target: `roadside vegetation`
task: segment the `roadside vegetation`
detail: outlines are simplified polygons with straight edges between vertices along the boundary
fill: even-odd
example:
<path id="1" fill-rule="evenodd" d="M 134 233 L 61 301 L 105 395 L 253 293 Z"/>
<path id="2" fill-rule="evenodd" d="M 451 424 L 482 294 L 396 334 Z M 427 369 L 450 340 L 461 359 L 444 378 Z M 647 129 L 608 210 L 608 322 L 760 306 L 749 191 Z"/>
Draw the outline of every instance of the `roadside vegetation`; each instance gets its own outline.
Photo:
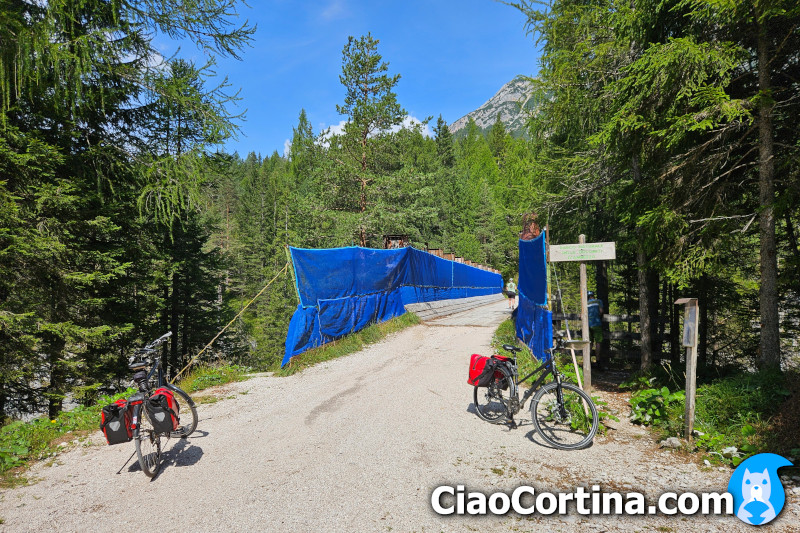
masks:
<path id="1" fill-rule="evenodd" d="M 378 342 L 390 334 L 420 323 L 419 317 L 413 313 L 408 312 L 396 318 L 378 324 L 374 324 L 358 332 L 346 336 L 340 339 L 310 350 L 292 358 L 289 364 L 277 371 L 274 375 L 281 376 L 288 376 L 296 373 L 304 369 L 322 362 L 354 353 L 371 344 Z"/>
<path id="2" fill-rule="evenodd" d="M 93 405 L 87 406 L 82 405 L 70 410 L 60 412 L 55 418 L 41 417 L 27 422 L 18 420 L 10 423 L 0 428 L 0 486 L 4 487 L 25 481 L 23 473 L 29 464 L 56 456 L 60 448 L 71 443 L 84 443 L 89 435 L 99 430 L 101 411 L 104 406 L 121 398 L 126 398 L 138 392 L 133 387 L 114 395 L 100 397 Z M 247 379 L 248 368 L 234 365 L 198 366 L 178 385 L 191 394 L 213 386 Z"/>
<path id="3" fill-rule="evenodd" d="M 769 369 L 755 372 L 732 371 L 724 375 L 702 376 L 698 380 L 693 441 L 684 445 L 688 450 L 703 452 L 710 462 L 735 466 L 751 455 L 768 452 L 796 458 L 800 456 L 800 376 L 795 372 L 782 373 Z M 631 420 L 636 423 L 652 427 L 658 439 L 684 436 L 685 386 L 683 373 L 667 365 L 661 365 L 646 374 L 640 374 L 622 384 L 621 388 L 631 390 Z"/>

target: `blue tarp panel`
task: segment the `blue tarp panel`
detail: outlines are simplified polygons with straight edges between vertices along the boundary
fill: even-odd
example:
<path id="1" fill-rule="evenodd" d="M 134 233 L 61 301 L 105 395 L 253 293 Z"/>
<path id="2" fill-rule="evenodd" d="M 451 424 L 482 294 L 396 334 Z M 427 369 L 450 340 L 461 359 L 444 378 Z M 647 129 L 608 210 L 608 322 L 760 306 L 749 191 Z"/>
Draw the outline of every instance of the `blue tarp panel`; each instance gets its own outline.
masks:
<path id="1" fill-rule="evenodd" d="M 519 240 L 519 280 L 518 285 L 519 291 L 535 304 L 542 306 L 547 306 L 547 276 L 545 242 L 545 234 L 544 232 L 533 240 Z"/>
<path id="2" fill-rule="evenodd" d="M 331 249 L 306 249 L 290 248 L 301 302 L 290 321 L 282 365 L 287 364 L 294 355 L 361 329 L 372 323 L 381 322 L 403 314 L 405 304 L 495 294 L 502 291 L 502 279 L 500 275 L 463 264 L 453 262 L 413 248 L 384 250 L 348 247 Z"/>
<path id="3" fill-rule="evenodd" d="M 519 240 L 519 260 L 518 307 L 516 323 L 516 336 L 527 344 L 538 359 L 543 360 L 548 356 L 547 351 L 552 347 L 552 313 L 543 307 L 547 305 L 547 287 L 545 241 L 545 232 L 533 240 Z"/>

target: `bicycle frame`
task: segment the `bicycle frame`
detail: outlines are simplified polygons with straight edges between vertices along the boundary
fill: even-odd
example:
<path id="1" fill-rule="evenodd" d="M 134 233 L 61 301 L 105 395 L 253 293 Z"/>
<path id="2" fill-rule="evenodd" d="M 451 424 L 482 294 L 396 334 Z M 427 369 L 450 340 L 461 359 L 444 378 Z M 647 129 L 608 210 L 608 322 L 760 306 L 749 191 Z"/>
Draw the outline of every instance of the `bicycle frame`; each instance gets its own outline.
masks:
<path id="1" fill-rule="evenodd" d="M 522 379 L 517 379 L 515 384 L 518 386 L 540 372 L 544 371 L 534 382 L 533 384 L 523 396 L 520 402 L 520 407 L 523 407 L 526 401 L 532 396 L 547 377 L 552 374 L 557 382 L 560 384 L 561 380 L 560 375 L 557 371 L 552 353 L 549 360 L 543 363 L 537 368 Z"/>

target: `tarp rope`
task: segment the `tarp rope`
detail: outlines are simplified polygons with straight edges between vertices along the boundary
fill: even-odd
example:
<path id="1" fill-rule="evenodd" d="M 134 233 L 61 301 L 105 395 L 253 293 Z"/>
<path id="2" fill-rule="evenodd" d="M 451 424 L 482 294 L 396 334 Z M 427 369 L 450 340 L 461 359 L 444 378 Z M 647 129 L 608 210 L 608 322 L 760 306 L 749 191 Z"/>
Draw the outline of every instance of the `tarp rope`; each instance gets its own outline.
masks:
<path id="1" fill-rule="evenodd" d="M 230 320 L 208 344 L 183 367 L 170 381 L 170 383 L 174 383 L 207 349 L 225 332 L 230 325 L 234 323 L 251 304 L 282 274 L 287 271 L 290 264 L 288 261 L 283 268 L 242 308 L 233 319 Z"/>

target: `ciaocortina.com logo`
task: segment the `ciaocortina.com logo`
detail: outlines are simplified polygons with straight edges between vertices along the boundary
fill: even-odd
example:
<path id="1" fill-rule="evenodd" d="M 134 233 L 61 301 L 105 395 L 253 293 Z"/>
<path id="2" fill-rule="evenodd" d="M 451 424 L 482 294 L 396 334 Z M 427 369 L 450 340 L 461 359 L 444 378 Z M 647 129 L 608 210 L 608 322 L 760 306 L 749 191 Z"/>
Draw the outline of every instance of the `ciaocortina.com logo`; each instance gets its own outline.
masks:
<path id="1" fill-rule="evenodd" d="M 762 453 L 751 457 L 742 462 L 733 473 L 729 482 L 728 491 L 733 497 L 735 514 L 743 522 L 754 525 L 762 525 L 768 523 L 777 517 L 783 508 L 785 501 L 785 492 L 777 472 L 778 468 L 793 465 L 788 460 L 776 454 Z"/>

